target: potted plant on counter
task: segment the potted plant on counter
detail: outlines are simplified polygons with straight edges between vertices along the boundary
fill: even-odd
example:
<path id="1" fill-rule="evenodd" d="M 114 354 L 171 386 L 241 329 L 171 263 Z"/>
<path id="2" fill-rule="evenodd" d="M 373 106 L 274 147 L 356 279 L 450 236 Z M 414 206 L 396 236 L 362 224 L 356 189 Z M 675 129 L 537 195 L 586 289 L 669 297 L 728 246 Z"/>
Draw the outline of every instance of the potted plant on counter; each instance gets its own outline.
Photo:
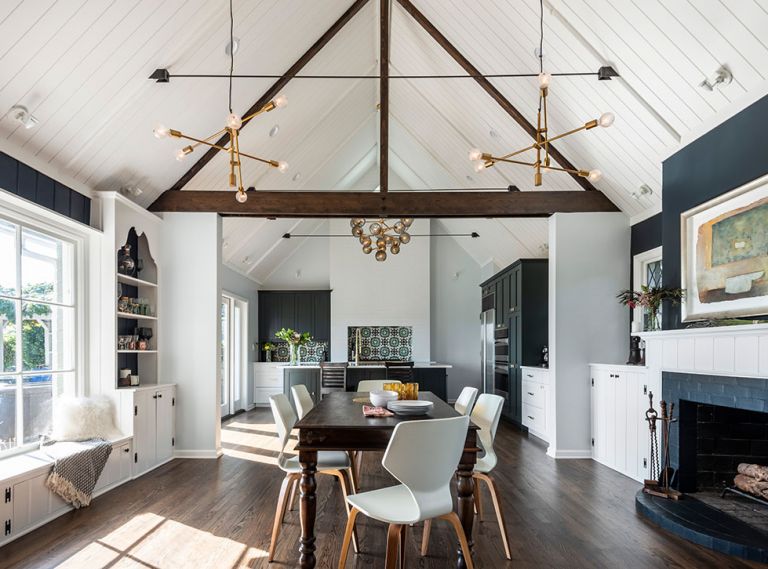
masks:
<path id="1" fill-rule="evenodd" d="M 299 350 L 300 346 L 307 344 L 312 338 L 308 332 L 300 333 L 290 329 L 283 328 L 275 334 L 276 337 L 288 343 L 290 350 L 290 365 L 297 365 L 300 363 Z"/>
<path id="2" fill-rule="evenodd" d="M 272 351 L 276 350 L 276 345 L 270 342 L 265 342 L 263 345 L 263 350 L 265 353 L 265 361 L 267 362 L 271 362 L 272 360 Z"/>

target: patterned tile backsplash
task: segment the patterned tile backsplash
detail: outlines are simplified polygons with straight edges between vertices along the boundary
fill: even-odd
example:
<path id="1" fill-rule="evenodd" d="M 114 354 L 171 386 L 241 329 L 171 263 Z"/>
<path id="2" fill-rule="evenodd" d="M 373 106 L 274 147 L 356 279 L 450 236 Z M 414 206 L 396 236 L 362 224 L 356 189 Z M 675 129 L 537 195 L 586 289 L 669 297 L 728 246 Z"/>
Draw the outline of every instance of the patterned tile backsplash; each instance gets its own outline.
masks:
<path id="1" fill-rule="evenodd" d="M 311 341 L 300 347 L 300 362 L 318 362 L 326 360 L 329 346 L 328 342 L 320 342 Z M 279 342 L 275 344 L 277 349 L 272 352 L 272 361 L 277 362 L 290 362 L 290 349 L 288 344 L 284 342 Z"/>
<path id="2" fill-rule="evenodd" d="M 356 332 L 359 328 L 361 332 L 360 359 L 378 361 L 410 361 L 412 357 L 412 340 L 413 330 L 411 326 L 349 326 L 348 331 L 348 361 L 355 360 L 355 342 Z"/>

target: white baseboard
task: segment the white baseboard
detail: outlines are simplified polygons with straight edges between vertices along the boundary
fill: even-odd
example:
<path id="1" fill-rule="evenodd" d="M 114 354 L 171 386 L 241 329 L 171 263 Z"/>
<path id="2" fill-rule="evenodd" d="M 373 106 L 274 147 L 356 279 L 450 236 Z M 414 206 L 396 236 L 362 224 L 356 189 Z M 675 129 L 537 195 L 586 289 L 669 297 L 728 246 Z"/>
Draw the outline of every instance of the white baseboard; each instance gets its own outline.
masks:
<path id="1" fill-rule="evenodd" d="M 591 449 L 583 450 L 555 450 L 551 444 L 547 451 L 547 455 L 556 459 L 592 459 L 592 453 Z"/>
<path id="2" fill-rule="evenodd" d="M 183 459 L 218 459 L 223 453 L 221 449 L 216 450 L 174 450 L 174 458 Z"/>

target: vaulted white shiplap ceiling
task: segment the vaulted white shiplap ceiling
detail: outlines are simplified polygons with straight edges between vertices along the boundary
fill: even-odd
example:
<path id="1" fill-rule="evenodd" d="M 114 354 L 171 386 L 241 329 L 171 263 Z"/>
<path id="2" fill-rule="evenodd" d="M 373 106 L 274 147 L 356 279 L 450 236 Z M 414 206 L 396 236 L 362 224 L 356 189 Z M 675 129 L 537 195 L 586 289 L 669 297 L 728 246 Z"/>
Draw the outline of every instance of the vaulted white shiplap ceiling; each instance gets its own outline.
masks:
<path id="1" fill-rule="evenodd" d="M 176 144 L 150 136 L 157 122 L 202 136 L 218 130 L 226 113 L 227 81 L 223 79 L 173 79 L 166 85 L 146 79 L 155 68 L 166 67 L 173 73 L 227 73 L 229 20 L 226 3 L 201 0 L 10 0 L 0 3 L 0 148 L 65 175 L 80 189 L 94 191 L 139 186 L 144 192 L 135 200 L 146 206 L 181 177 L 198 157 L 194 154 L 182 163 L 172 159 Z M 740 101 L 768 91 L 768 0 L 545 0 L 545 67 L 549 72 L 595 71 L 602 65 L 613 65 L 622 78 L 599 83 L 594 77 L 555 77 L 550 92 L 550 127 L 553 132 L 565 131 L 610 109 L 617 117 L 614 127 L 577 134 L 556 144 L 577 167 L 602 169 L 605 178 L 594 184 L 630 216 L 659 208 L 661 193 L 661 161 L 688 136 Z M 245 183 L 264 189 L 375 189 L 377 185 L 378 82 L 373 80 L 296 80 L 286 86 L 289 107 L 252 121 L 240 138 L 244 150 L 292 164 L 286 175 L 246 161 Z M 476 175 L 465 155 L 473 145 L 499 154 L 530 143 L 522 129 L 471 79 L 420 80 L 392 79 L 390 139 L 391 189 L 503 187 L 511 183 L 524 190 L 532 189 L 532 172 L 522 167 L 500 166 Z M 412 0 L 419 10 L 483 73 L 537 72 L 538 0 Z M 235 36 L 241 39 L 234 66 L 237 73 L 283 73 L 351 4 L 353 0 L 235 0 Z M 225 219 L 226 262 L 257 281 L 268 280 L 303 243 L 279 239 L 287 231 L 302 233 L 323 230 L 319 220 Z M 305 74 L 377 74 L 379 0 L 371 0 L 303 70 Z M 502 266 L 521 256 L 541 256 L 546 238 L 546 220 L 442 220 L 444 226 L 457 233 L 471 226 L 483 236 L 464 246 L 480 264 L 490 260 Z M 462 73 L 456 64 L 396 2 L 392 3 L 391 74 Z M 537 102 L 535 79 L 492 79 L 493 84 L 532 122 Z M 224 189 L 227 158 L 218 155 L 187 184 L 190 189 Z M 236 79 L 233 96 L 235 111 L 245 111 L 274 81 L 266 79 Z M 733 83 L 710 92 L 698 86 L 724 64 L 733 72 Z M 25 104 L 41 123 L 26 131 L 7 113 L 14 104 Z M 578 189 L 566 174 L 546 174 L 543 189 Z M 643 183 L 653 190 L 652 196 L 632 197 Z M 267 133 L 278 124 L 276 137 Z"/>

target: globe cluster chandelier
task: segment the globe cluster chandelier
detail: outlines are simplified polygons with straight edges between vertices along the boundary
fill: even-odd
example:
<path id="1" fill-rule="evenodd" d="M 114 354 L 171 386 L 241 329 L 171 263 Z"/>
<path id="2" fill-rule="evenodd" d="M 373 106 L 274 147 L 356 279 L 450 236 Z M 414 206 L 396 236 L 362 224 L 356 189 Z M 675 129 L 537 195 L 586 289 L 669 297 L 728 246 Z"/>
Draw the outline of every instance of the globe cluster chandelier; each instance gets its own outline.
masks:
<path id="1" fill-rule="evenodd" d="M 408 244 L 412 236 L 407 232 L 413 222 L 413 218 L 402 218 L 390 225 L 385 217 L 374 221 L 369 221 L 364 218 L 353 218 L 350 222 L 351 232 L 353 236 L 358 238 L 362 246 L 363 253 L 369 254 L 376 248 L 375 259 L 380 262 L 387 260 L 387 247 L 394 256 L 399 253 L 401 245 Z"/>
<path id="2" fill-rule="evenodd" d="M 551 165 L 549 147 L 551 143 L 583 130 L 589 130 L 599 126 L 606 128 L 611 126 L 615 119 L 614 114 L 609 112 L 604 113 L 597 119 L 592 120 L 579 127 L 555 136 L 550 136 L 548 128 L 547 98 L 552 76 L 543 70 L 543 1 L 540 1 L 540 42 L 537 51 L 539 62 L 540 72 L 538 76 L 539 88 L 539 98 L 536 130 L 534 143 L 526 147 L 501 156 L 495 156 L 476 148 L 469 150 L 469 160 L 475 163 L 474 170 L 480 172 L 500 162 L 534 167 L 534 186 L 542 186 L 542 173 L 546 171 L 560 171 L 586 178 L 591 182 L 597 182 L 602 176 L 602 172 L 598 169 L 587 170 L 564 168 Z M 535 160 L 531 162 L 512 158 L 531 150 L 535 150 Z"/>
<path id="3" fill-rule="evenodd" d="M 224 128 L 203 139 L 192 137 L 178 130 L 171 129 L 159 124 L 153 131 L 155 138 L 165 138 L 169 136 L 183 139 L 193 142 L 176 151 L 176 159 L 181 162 L 199 146 L 203 145 L 227 152 L 229 156 L 229 171 L 228 182 L 230 188 L 237 188 L 236 200 L 242 204 L 247 201 L 247 195 L 244 188 L 241 165 L 243 157 L 258 161 L 276 169 L 282 173 L 287 172 L 288 166 L 286 162 L 262 158 L 241 151 L 239 144 L 239 132 L 241 127 L 257 116 L 287 105 L 287 98 L 283 95 L 279 95 L 251 114 L 243 117 L 233 112 L 232 105 L 232 85 L 234 65 L 234 53 L 238 47 L 233 32 L 234 26 L 232 4 L 230 0 L 230 42 L 228 46 L 228 52 L 230 56 L 229 85 L 229 113 L 226 118 Z M 221 146 L 219 141 L 213 142 L 219 137 L 225 134 L 229 137 L 229 146 Z"/>

